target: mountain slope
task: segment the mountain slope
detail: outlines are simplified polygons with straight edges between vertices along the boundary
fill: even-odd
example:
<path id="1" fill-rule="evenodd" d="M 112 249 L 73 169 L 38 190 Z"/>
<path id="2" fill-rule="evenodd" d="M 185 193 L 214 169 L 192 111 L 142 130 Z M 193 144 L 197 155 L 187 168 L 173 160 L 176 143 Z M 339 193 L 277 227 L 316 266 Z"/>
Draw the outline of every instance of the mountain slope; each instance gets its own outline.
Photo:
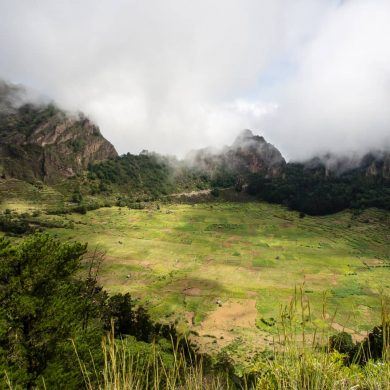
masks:
<path id="1" fill-rule="evenodd" d="M 249 194 L 256 195 L 260 198 L 270 202 L 283 204 L 292 209 L 313 215 L 322 215 L 334 213 L 347 208 L 358 209 L 364 209 L 374 207 L 390 210 L 390 179 L 388 175 L 389 153 L 369 153 L 357 161 L 353 161 L 345 157 L 325 160 L 321 158 L 317 158 L 301 163 L 287 163 L 282 176 L 271 179 L 255 174 L 249 178 L 247 190 Z"/>
<path id="2" fill-rule="evenodd" d="M 231 174 L 235 176 L 244 176 L 255 173 L 264 175 L 267 177 L 276 177 L 282 174 L 286 162 L 279 150 L 271 144 L 265 141 L 263 137 L 255 135 L 249 130 L 244 130 L 238 136 L 234 142 L 230 147 L 226 147 L 220 151 L 215 151 L 208 149 L 202 149 L 191 153 L 187 156 L 186 160 L 192 165 L 212 176 L 217 175 L 222 172 Z"/>
<path id="3" fill-rule="evenodd" d="M 101 134 L 99 128 L 81 114 L 69 115 L 52 104 L 44 105 L 23 104 L 17 107 L 13 107 L 12 96 L 2 93 L 0 99 L 0 176 L 4 178 L 11 177 L 29 181 L 37 179 L 50 183 L 56 182 L 63 178 L 73 176 L 85 170 L 90 163 L 94 163 L 116 157 L 117 153 L 114 147 Z"/>
<path id="4" fill-rule="evenodd" d="M 315 157 L 301 163 L 305 168 L 307 170 L 313 172 L 317 171 L 318 173 L 328 177 L 330 176 L 339 177 L 348 174 L 356 174 L 367 177 L 374 177 L 386 179 L 390 179 L 390 151 L 377 150 L 375 151 L 371 151 L 362 156 L 361 155 L 339 156 L 329 153 Z"/>

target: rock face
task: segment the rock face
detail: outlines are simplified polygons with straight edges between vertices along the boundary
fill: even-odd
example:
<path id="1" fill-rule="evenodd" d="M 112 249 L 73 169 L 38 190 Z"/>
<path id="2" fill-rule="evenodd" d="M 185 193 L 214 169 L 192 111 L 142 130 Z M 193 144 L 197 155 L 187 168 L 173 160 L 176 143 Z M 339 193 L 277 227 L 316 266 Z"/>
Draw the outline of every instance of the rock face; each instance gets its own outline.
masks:
<path id="1" fill-rule="evenodd" d="M 385 152 L 382 151 L 378 152 L 374 152 L 366 154 L 362 159 L 360 165 L 361 169 L 363 169 L 366 176 L 373 176 L 382 177 L 386 179 L 390 179 L 390 152 Z"/>
<path id="2" fill-rule="evenodd" d="M 72 176 L 86 169 L 88 164 L 102 161 L 118 156 L 115 148 L 101 134 L 99 128 L 81 114 L 71 115 L 65 113 L 53 105 L 38 106 L 29 104 L 25 104 L 17 108 L 4 109 L 7 104 L 3 104 L 3 110 L 0 113 L 0 174 L 3 178 L 12 177 L 29 181 L 37 179 L 50 183 L 56 182 L 64 178 Z"/>
<path id="3" fill-rule="evenodd" d="M 262 173 L 268 177 L 272 177 L 279 176 L 282 172 L 286 162 L 279 150 L 271 144 L 265 141 L 265 139 L 261 136 L 254 135 L 250 130 L 244 130 L 236 139 L 227 152 L 227 158 L 233 166 L 236 169 L 240 171 L 248 171 L 251 173 Z"/>
<path id="4" fill-rule="evenodd" d="M 228 171 L 238 175 L 245 175 L 253 173 L 260 173 L 267 177 L 276 177 L 282 174 L 286 162 L 279 150 L 271 144 L 265 141 L 263 137 L 255 135 L 249 130 L 244 130 L 238 136 L 232 145 L 218 152 L 207 149 L 202 149 L 191 153 L 187 159 L 191 161 L 191 164 L 206 172 L 211 173 L 219 170 Z"/>
<path id="5" fill-rule="evenodd" d="M 386 151 L 372 151 L 362 156 L 358 155 L 346 156 L 337 156 L 329 153 L 321 156 L 313 158 L 302 163 L 308 170 L 321 172 L 326 176 L 341 176 L 341 175 L 354 173 L 360 176 L 381 178 L 386 179 L 390 179 L 390 152 Z"/>

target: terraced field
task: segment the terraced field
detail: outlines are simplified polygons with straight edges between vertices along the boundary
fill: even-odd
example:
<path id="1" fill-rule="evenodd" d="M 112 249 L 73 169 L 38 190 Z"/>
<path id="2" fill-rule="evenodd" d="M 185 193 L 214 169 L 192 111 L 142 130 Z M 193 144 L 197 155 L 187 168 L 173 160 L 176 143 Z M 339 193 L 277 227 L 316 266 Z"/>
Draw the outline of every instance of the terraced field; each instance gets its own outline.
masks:
<path id="1" fill-rule="evenodd" d="M 129 292 L 148 305 L 155 318 L 161 321 L 176 321 L 179 328 L 189 330 L 196 341 L 207 350 L 217 350 L 230 344 L 247 351 L 243 346 L 250 345 L 257 349 L 261 346 L 272 346 L 281 309 L 301 290 L 304 296 L 299 302 L 310 316 L 312 333 L 319 330 L 334 331 L 347 330 L 357 340 L 362 338 L 369 329 L 380 322 L 381 298 L 390 296 L 390 281 L 389 214 L 378 210 L 369 210 L 357 215 L 349 211 L 325 217 L 299 217 L 298 213 L 288 211 L 280 206 L 257 202 L 237 203 L 215 203 L 152 205 L 147 209 L 141 210 L 114 207 L 95 210 L 83 215 L 74 214 L 51 217 L 64 220 L 70 228 L 49 229 L 64 240 L 88 241 L 91 252 L 96 246 L 107 253 L 101 269 L 100 282 L 112 292 Z"/>

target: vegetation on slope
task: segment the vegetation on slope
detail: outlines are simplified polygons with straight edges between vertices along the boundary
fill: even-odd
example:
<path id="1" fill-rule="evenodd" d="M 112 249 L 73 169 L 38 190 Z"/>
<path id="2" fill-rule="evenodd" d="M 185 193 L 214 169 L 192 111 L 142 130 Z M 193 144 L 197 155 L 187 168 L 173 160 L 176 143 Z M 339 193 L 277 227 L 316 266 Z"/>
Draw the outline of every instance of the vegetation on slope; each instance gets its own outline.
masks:
<path id="1" fill-rule="evenodd" d="M 305 214 L 314 215 L 323 215 L 335 213 L 347 209 L 364 209 L 375 207 L 390 210 L 390 179 L 380 173 L 376 175 L 368 175 L 364 166 L 348 170 L 341 174 L 327 171 L 324 165 L 320 165 L 314 168 L 310 168 L 305 164 L 290 163 L 283 166 L 282 173 L 273 176 L 265 175 L 261 172 L 251 174 L 247 171 L 239 171 L 230 169 L 228 165 L 218 164 L 210 172 L 201 165 L 191 169 L 183 162 L 181 163 L 151 154 L 142 154 L 137 156 L 129 154 L 97 165 L 90 165 L 89 179 L 100 179 L 99 184 L 95 184 L 94 193 L 110 190 L 118 193 L 129 194 L 132 199 L 136 198 L 135 194 L 148 194 L 153 200 L 171 193 L 211 188 L 216 194 L 219 188 L 235 188 L 237 192 L 241 192 L 245 187 L 247 193 L 269 202 L 281 204 Z"/>
<path id="2" fill-rule="evenodd" d="M 97 274 L 102 255 L 97 252 L 85 263 L 86 245 L 78 243 L 62 243 L 47 235 L 35 234 L 14 246 L 4 238 L 0 239 L 0 368 L 2 379 L 1 388 L 8 382 L 11 388 L 32 388 L 39 387 L 77 389 L 83 387 L 84 381 L 82 373 L 75 363 L 76 356 L 71 340 L 77 345 L 78 357 L 86 362 L 84 369 L 91 373 L 97 367 L 99 375 L 103 365 L 103 356 L 101 348 L 101 339 L 106 332 L 114 329 L 118 337 L 126 338 L 128 334 L 134 337 L 126 339 L 126 345 L 136 351 L 144 346 L 138 342 L 150 342 L 153 338 L 158 344 L 158 349 L 162 357 L 172 355 L 171 337 L 177 339 L 173 328 L 159 326 L 152 323 L 146 311 L 127 294 L 109 296 L 97 283 Z"/>
<path id="3" fill-rule="evenodd" d="M 347 208 L 356 209 L 363 209 L 374 207 L 390 210 L 390 180 L 380 176 L 367 176 L 358 169 L 339 175 L 325 175 L 325 168 L 310 170 L 302 164 L 290 164 L 286 166 L 284 175 L 277 178 L 266 178 L 260 175 L 249 176 L 247 192 L 269 202 L 283 204 L 291 209 L 312 215 L 324 215 L 338 212 Z"/>
<path id="4" fill-rule="evenodd" d="M 313 322 L 331 332 L 347 329 L 355 340 L 359 340 L 380 321 L 380 293 L 389 294 L 389 254 L 387 240 L 389 232 L 388 213 L 374 209 L 359 213 L 345 212 L 328 216 L 299 218 L 299 214 L 278 206 L 260 202 L 236 203 L 225 202 L 188 205 L 173 205 L 160 203 L 149 203 L 143 211 L 120 207 L 103 208 L 83 214 L 46 215 L 43 208 L 37 216 L 22 203 L 8 203 L 6 207 L 21 210 L 5 214 L 13 219 L 27 220 L 31 226 L 42 228 L 64 240 L 89 242 L 93 248 L 97 245 L 107 252 L 107 258 L 100 267 L 100 281 L 110 293 L 130 293 L 147 306 L 152 318 L 167 323 L 176 322 L 180 331 L 189 331 L 204 350 L 226 354 L 239 372 L 249 364 L 260 348 L 272 348 L 272 339 L 277 334 L 279 305 L 287 303 L 294 292 L 295 286 L 304 282 L 304 289 L 311 302 Z M 327 290 L 326 307 L 328 319 L 323 321 L 323 292 Z M 248 319 L 246 325 L 233 318 L 241 313 Z M 313 333 L 316 328 L 308 328 L 307 333 Z"/>
<path id="5" fill-rule="evenodd" d="M 194 353 L 190 346 L 178 337 L 173 327 L 152 324 L 145 310 L 136 304 L 128 294 L 110 296 L 96 283 L 101 257 L 96 251 L 88 263 L 81 262 L 87 246 L 79 243 L 62 243 L 47 235 L 37 234 L 15 245 L 4 239 L 0 240 L 0 362 L 2 376 L 1 387 L 18 388 L 59 388 L 78 389 L 84 387 L 91 389 L 174 389 L 178 388 L 211 389 L 231 388 L 276 389 L 345 389 L 355 386 L 371 389 L 386 389 L 389 385 L 389 332 L 388 313 L 384 310 L 382 316 L 382 326 L 375 329 L 369 337 L 357 346 L 353 344 L 340 334 L 329 343 L 320 337 L 309 339 L 304 331 L 311 323 L 310 308 L 303 298 L 296 295 L 283 312 L 278 330 L 280 347 L 257 356 L 241 378 L 233 375 L 231 362 L 221 355 L 211 369 L 209 361 Z M 83 265 L 85 278 L 80 277 Z M 103 336 L 103 350 L 100 342 Z M 348 354 L 353 348 L 356 352 Z M 78 360 L 79 366 L 73 364 Z"/>
<path id="6" fill-rule="evenodd" d="M 258 327 L 271 332 L 273 327 L 262 323 L 261 319 L 275 318 L 279 307 L 271 302 L 284 302 L 294 293 L 294 286 L 306 280 L 306 287 L 316 307 L 321 307 L 323 290 L 329 290 L 329 312 L 337 311 L 336 322 L 361 332 L 371 328 L 378 321 L 380 288 L 390 291 L 388 275 L 389 254 L 387 242 L 389 232 L 388 213 L 377 210 L 370 210 L 357 215 L 347 212 L 324 217 L 299 218 L 299 213 L 289 211 L 277 205 L 253 202 L 243 203 L 216 203 L 189 205 L 153 204 L 143 210 L 115 207 L 96 210 L 84 215 L 75 214 L 67 215 L 65 220 L 73 222 L 73 229 L 49 229 L 63 239 L 81 239 L 106 250 L 108 257 L 101 270 L 102 283 L 112 292 L 131 292 L 149 302 L 156 316 L 186 320 L 186 312 L 193 312 L 195 325 L 199 325 L 209 312 L 215 309 L 217 299 L 227 302 L 233 299 L 244 303 L 249 299 L 257 300 Z M 240 336 L 239 330 L 235 330 L 234 337 Z"/>
<path id="7" fill-rule="evenodd" d="M 144 152 L 138 155 L 127 154 L 98 164 L 91 164 L 89 167 L 88 177 L 92 194 L 104 193 L 115 193 L 121 199 L 123 204 L 127 202 L 133 202 L 137 199 L 155 199 L 176 192 L 188 190 L 209 188 L 209 178 L 203 173 L 195 169 L 192 169 L 174 159 L 170 159 L 156 154 Z"/>

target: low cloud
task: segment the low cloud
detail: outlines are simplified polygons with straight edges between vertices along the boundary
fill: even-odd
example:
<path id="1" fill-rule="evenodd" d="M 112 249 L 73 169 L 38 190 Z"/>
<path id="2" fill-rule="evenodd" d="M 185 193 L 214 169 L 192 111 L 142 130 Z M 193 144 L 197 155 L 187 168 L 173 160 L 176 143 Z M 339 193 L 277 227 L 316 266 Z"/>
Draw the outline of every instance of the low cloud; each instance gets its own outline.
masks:
<path id="1" fill-rule="evenodd" d="M 360 151 L 389 146 L 390 105 L 390 24 L 390 5 L 388 1 L 370 0 L 341 1 L 323 0 L 248 0 L 182 1 L 134 0 L 53 2 L 48 0 L 3 0 L 0 4 L 0 77 L 15 83 L 21 83 L 53 99 L 66 109 L 83 111 L 98 123 L 104 135 L 123 153 L 128 151 L 136 153 L 144 149 L 165 153 L 183 155 L 191 149 L 214 145 L 230 144 L 241 129 L 251 128 L 278 147 L 291 159 L 304 158 L 318 152 L 331 150 L 335 152 Z"/>

